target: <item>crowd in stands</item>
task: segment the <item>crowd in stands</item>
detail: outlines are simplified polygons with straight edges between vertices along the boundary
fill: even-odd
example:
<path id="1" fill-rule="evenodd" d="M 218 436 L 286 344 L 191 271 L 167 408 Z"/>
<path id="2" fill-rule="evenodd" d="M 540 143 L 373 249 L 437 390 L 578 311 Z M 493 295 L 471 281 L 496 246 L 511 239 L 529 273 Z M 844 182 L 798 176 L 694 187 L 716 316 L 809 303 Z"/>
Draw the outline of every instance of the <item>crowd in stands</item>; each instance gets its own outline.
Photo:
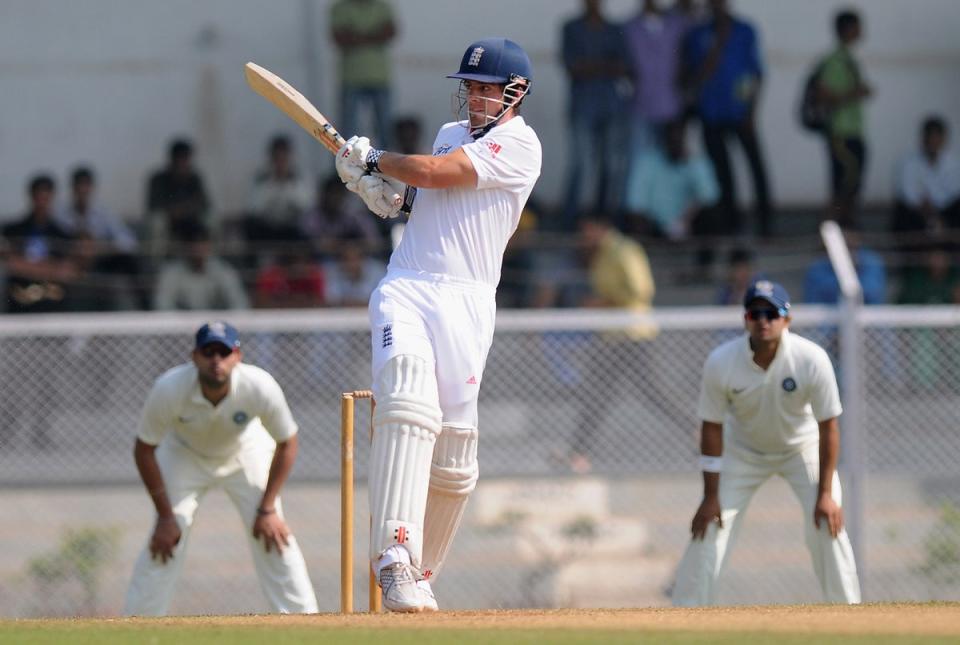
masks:
<path id="1" fill-rule="evenodd" d="M 583 12 L 564 21 L 560 35 L 560 60 L 568 78 L 568 167 L 556 210 L 531 200 L 507 251 L 497 300 L 506 307 L 605 306 L 650 307 L 655 289 L 646 252 L 671 249 L 690 254 L 691 282 L 716 286 L 715 304 L 735 304 L 751 276 L 776 273 L 776 266 L 758 266 L 756 250 L 779 235 L 757 114 L 765 73 L 757 29 L 725 0 L 641 0 L 638 12 L 623 23 L 607 18 L 601 0 L 583 0 Z M 59 192 L 57 178 L 41 172 L 28 180 L 25 213 L 1 228 L 0 262 L 5 312 L 207 309 L 363 306 L 382 274 L 399 227 L 372 216 L 334 175 L 313 178 L 300 170 L 291 138 L 279 133 L 267 141 L 264 166 L 251 181 L 244 211 L 226 216 L 213 205 L 189 139 L 170 141 L 165 165 L 146 178 L 143 218 L 124 220 L 98 199 L 96 168 L 76 167 Z M 905 151 L 893 186 L 889 230 L 904 261 L 896 266 L 896 293 L 882 255 L 861 240 L 860 196 L 870 145 L 863 114 L 868 100 L 879 100 L 854 52 L 863 35 L 860 13 L 845 9 L 834 16 L 835 47 L 810 64 L 797 121 L 824 142 L 823 170 L 831 179 L 822 215 L 838 221 L 848 233 L 867 303 L 960 303 L 955 241 L 960 230 L 960 159 L 950 148 L 950 125 L 933 113 L 921 122 L 917 149 Z M 408 153 L 424 152 L 421 123 L 415 116 L 392 117 L 388 49 L 397 32 L 390 3 L 380 0 L 340 0 L 331 5 L 331 36 L 342 62 L 340 122 L 352 133 L 351 116 L 369 108 L 371 133 L 382 146 Z M 840 297 L 836 278 L 826 257 L 813 259 L 805 273 L 803 301 L 830 304 Z M 745 156 L 752 186 L 752 218 L 742 212 L 730 149 L 735 144 Z M 727 275 L 714 282 L 718 251 L 727 250 Z"/>

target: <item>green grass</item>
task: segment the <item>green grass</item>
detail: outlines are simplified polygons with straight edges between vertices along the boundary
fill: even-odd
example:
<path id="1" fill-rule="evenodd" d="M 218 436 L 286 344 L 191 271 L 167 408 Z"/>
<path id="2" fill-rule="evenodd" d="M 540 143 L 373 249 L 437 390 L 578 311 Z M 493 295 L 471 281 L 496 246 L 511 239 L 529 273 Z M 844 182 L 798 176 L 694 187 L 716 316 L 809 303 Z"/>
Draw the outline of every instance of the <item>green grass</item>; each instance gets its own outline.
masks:
<path id="1" fill-rule="evenodd" d="M 349 643 L 353 645 L 430 645 L 439 644 L 462 645 L 504 645 L 546 643 L 562 645 L 647 643 L 678 644 L 709 643 L 722 645 L 771 643 L 786 645 L 815 642 L 819 645 L 899 644 L 914 643 L 957 643 L 956 637 L 887 636 L 867 635 L 789 634 L 762 632 L 624 631 L 620 630 L 556 629 L 454 629 L 416 628 L 376 629 L 349 627 L 338 628 L 298 626 L 284 627 L 272 626 L 224 627 L 212 625 L 199 625 L 195 627 L 121 624 L 108 621 L 0 621 L 0 643 L 7 645 L 103 645 L 135 644 L 156 645 L 256 644 L 283 645 Z"/>

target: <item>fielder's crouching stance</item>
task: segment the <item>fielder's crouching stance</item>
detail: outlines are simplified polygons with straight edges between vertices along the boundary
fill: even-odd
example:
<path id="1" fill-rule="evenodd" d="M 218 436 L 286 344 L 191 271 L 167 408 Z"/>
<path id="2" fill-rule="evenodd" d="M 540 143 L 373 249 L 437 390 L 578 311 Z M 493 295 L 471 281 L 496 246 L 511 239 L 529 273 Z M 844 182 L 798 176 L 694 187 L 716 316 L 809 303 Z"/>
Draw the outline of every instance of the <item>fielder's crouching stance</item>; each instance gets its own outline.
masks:
<path id="1" fill-rule="evenodd" d="M 384 278 L 371 297 L 369 310 L 372 332 L 372 376 L 376 408 L 370 470 L 370 500 L 373 523 L 370 558 L 382 590 L 384 606 L 392 611 L 413 612 L 438 609 L 430 584 L 444 561 L 478 478 L 478 391 L 494 331 L 496 286 L 499 281 L 504 250 L 541 170 L 540 141 L 517 111 L 532 81 L 530 61 L 520 46 L 503 38 L 489 38 L 469 45 L 453 78 L 460 79 L 459 112 L 466 106 L 468 118 L 442 126 L 433 145 L 433 155 L 402 155 L 374 149 L 366 138 L 352 137 L 337 155 L 337 171 L 349 190 L 358 193 L 374 214 L 389 218 L 408 211 L 411 216 Z"/>
<path id="2" fill-rule="evenodd" d="M 280 386 L 267 371 L 241 362 L 240 339 L 235 327 L 219 320 L 202 326 L 197 332 L 192 362 L 173 368 L 157 379 L 145 404 L 135 449 L 136 466 L 158 513 L 154 530 L 136 563 L 126 599 L 125 615 L 158 616 L 166 615 L 184 559 L 189 533 L 201 500 L 209 490 L 218 486 L 226 492 L 249 528 L 248 539 L 260 585 L 272 610 L 281 613 L 315 613 L 319 610 L 302 553 L 285 523 L 279 493 L 296 459 L 298 430 Z"/>
<path id="3" fill-rule="evenodd" d="M 699 606 L 717 603 L 717 582 L 723 571 L 749 502 L 756 490 L 773 475 L 781 475 L 790 485 L 803 507 L 806 544 L 826 602 L 859 604 L 861 597 L 853 551 L 843 524 L 840 483 L 836 470 L 839 452 L 838 418 L 842 411 L 835 374 L 827 353 L 813 342 L 788 332 L 790 300 L 783 286 L 764 280 L 755 282 L 746 292 L 744 303 L 747 334 L 715 348 L 704 365 L 698 413 L 703 422 L 701 442 L 704 497 L 692 521 L 692 539 L 679 566 L 671 601 L 677 606 Z"/>

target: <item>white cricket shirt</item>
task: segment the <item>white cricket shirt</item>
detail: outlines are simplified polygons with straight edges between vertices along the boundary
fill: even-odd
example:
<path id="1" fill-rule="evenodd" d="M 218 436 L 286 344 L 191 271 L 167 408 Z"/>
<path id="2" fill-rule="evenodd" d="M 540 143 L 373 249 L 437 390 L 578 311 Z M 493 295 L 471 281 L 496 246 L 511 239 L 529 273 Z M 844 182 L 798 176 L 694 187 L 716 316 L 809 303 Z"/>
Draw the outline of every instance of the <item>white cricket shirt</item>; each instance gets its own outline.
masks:
<path id="1" fill-rule="evenodd" d="M 274 442 L 286 441 L 297 433 L 298 429 L 279 384 L 268 372 L 256 366 L 240 363 L 232 370 L 229 394 L 216 407 L 202 396 L 194 363 L 188 363 L 168 370 L 155 381 L 144 407 L 137 437 L 146 444 L 157 445 L 167 434 L 172 434 L 173 439 L 200 456 L 206 458 L 229 458 L 247 449 L 271 448 Z"/>
<path id="2" fill-rule="evenodd" d="M 518 225 L 522 210 L 540 174 L 542 153 L 539 139 L 522 117 L 517 116 L 496 127 L 475 142 L 471 137 L 465 122 L 450 122 L 441 128 L 433 145 L 433 156 L 444 155 L 462 147 L 478 174 L 478 186 L 441 189 L 419 189 L 410 218 L 400 243 L 391 256 L 389 267 L 437 274 L 483 283 L 495 288 L 499 282 L 504 251 L 508 242 Z"/>
<path id="3" fill-rule="evenodd" d="M 767 454 L 790 453 L 801 450 L 819 441 L 818 422 L 839 416 L 842 411 L 835 374 L 827 353 L 818 345 L 785 329 L 773 361 L 765 371 L 754 363 L 748 334 L 715 348 L 705 362 L 698 409 L 698 416 L 705 421 L 724 424 L 724 442 L 754 453 Z"/>

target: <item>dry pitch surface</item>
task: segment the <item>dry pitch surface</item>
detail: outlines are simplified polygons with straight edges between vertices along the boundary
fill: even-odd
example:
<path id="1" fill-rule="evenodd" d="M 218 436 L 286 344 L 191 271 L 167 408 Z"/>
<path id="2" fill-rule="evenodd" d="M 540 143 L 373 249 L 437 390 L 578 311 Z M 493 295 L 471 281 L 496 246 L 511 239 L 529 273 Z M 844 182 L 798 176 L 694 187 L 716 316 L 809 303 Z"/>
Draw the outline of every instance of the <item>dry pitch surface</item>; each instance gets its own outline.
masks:
<path id="1" fill-rule="evenodd" d="M 270 643 L 399 643 L 453 643 L 460 645 L 476 643 L 654 643 L 829 643 L 960 643 L 960 603 L 897 604 L 872 604 L 850 607 L 824 605 L 674 609 L 443 612 L 423 615 L 349 615 L 193 617 L 158 619 L 46 620 L 0 621 L 0 643 Z"/>

